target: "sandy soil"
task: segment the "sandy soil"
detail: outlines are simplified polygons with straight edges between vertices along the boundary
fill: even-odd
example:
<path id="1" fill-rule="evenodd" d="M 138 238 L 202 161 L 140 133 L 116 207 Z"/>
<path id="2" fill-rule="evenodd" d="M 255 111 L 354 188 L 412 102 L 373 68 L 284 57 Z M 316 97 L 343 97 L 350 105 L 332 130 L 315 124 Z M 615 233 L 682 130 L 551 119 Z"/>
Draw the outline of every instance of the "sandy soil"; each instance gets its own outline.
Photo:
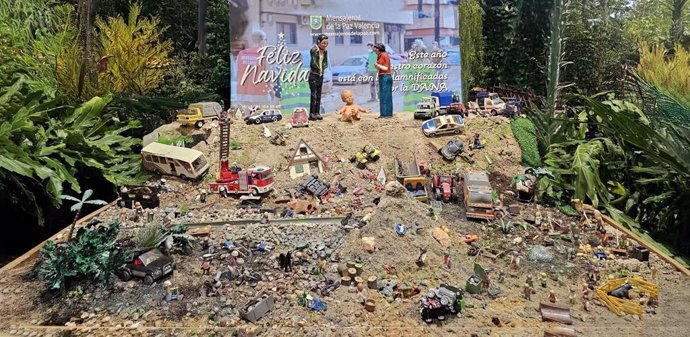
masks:
<path id="1" fill-rule="evenodd" d="M 47 336 L 69 335 L 86 336 L 230 335 L 295 336 L 439 336 L 443 335 L 480 336 L 541 336 L 546 328 L 564 325 L 542 321 L 537 304 L 554 289 L 560 303 L 569 305 L 574 322 L 572 326 L 581 336 L 687 336 L 690 325 L 687 315 L 690 299 L 685 277 L 655 256 L 650 256 L 650 264 L 631 259 L 601 261 L 601 278 L 615 277 L 622 267 L 660 285 L 659 307 L 647 309 L 641 320 L 635 316 L 618 317 L 594 299 L 591 312 L 585 312 L 579 293 L 580 286 L 585 279 L 585 256 L 567 260 L 564 250 L 572 245 L 556 238 L 553 248 L 554 262 L 541 265 L 524 259 L 519 269 L 511 268 L 509 253 L 497 259 L 467 256 L 468 245 L 460 241 L 464 234 L 478 234 L 479 246 L 526 255 L 531 246 L 545 243 L 537 228 L 516 226 L 508 235 L 487 223 L 466 221 L 461 205 L 444 204 L 436 219 L 427 215 L 428 206 L 406 196 L 394 197 L 376 191 L 376 183 L 362 177 L 363 172 L 345 160 L 360 147 L 370 144 L 382 149 L 382 159 L 368 166 L 368 172 L 377 173 L 383 166 L 389 181 L 394 180 L 393 158 L 426 160 L 435 172 L 460 172 L 470 167 L 489 170 L 497 190 L 509 189 L 509 180 L 521 170 L 519 149 L 511 134 L 508 121 L 502 118 L 487 119 L 470 116 L 466 122 L 468 130 L 480 133 L 485 147 L 472 155 L 475 162 L 471 165 L 459 159 L 452 163 L 444 162 L 428 143 L 442 145 L 454 137 L 426 138 L 420 132 L 421 121 L 412 120 L 411 114 L 398 114 L 391 120 L 377 120 L 373 114 L 354 124 L 339 123 L 333 114 L 307 128 L 289 129 L 281 122 L 267 125 L 271 131 L 285 131 L 289 138 L 287 147 L 272 146 L 263 136 L 263 127 L 234 124 L 231 137 L 242 143 L 242 149 L 234 151 L 230 159 L 244 165 L 272 165 L 276 170 L 276 192 L 263 203 L 271 207 L 280 191 L 296 187 L 298 180 L 291 180 L 285 169 L 299 139 L 303 139 L 329 163 L 329 170 L 320 176 L 328 181 L 339 171 L 349 192 L 322 205 L 323 214 L 350 207 L 354 187 L 365 187 L 364 202 L 382 196 L 380 205 L 356 211 L 360 214 L 370 213 L 371 219 L 363 229 L 346 232 L 334 227 L 275 228 L 269 224 L 265 228 L 249 226 L 241 229 L 219 229 L 218 237 L 242 237 L 249 233 L 287 238 L 296 231 L 314 240 L 343 241 L 334 251 L 341 263 L 361 258 L 365 276 L 375 275 L 382 279 L 395 277 L 400 286 L 420 286 L 421 295 L 389 303 L 373 289 L 367 295 L 377 303 L 372 314 L 361 308 L 351 287 L 342 286 L 324 299 L 329 306 L 327 312 L 313 313 L 296 304 L 297 292 L 308 290 L 322 278 L 308 273 L 316 262 L 311 258 L 294 273 L 282 273 L 276 267 L 275 254 L 292 247 L 277 245 L 274 252 L 256 256 L 256 267 L 266 278 L 257 284 L 237 286 L 234 282 L 228 282 L 218 297 L 204 297 L 197 292 L 206 279 L 198 268 L 198 256 L 174 256 L 179 266 L 174 280 L 186 298 L 168 303 L 163 300 L 164 290 L 160 283 L 147 288 L 137 281 L 118 282 L 112 291 L 87 286 L 83 294 L 70 293 L 59 296 L 45 291 L 41 283 L 30 276 L 30 267 L 22 267 L 0 275 L 0 335 Z M 418 302 L 428 288 L 444 283 L 463 288 L 475 261 L 488 270 L 495 296 L 486 293 L 466 296 L 467 308 L 460 317 L 452 317 L 442 326 L 425 324 L 420 320 Z M 176 192 L 162 196 L 163 205 L 184 204 L 197 212 L 233 213 L 237 199 L 222 199 L 202 211 L 195 197 L 205 182 L 191 183 L 170 179 Z M 258 292 L 268 292 L 276 297 L 276 308 L 254 325 L 236 317 L 237 308 Z M 196 148 L 206 153 L 212 163 L 218 162 L 217 130 L 213 129 L 207 144 L 199 143 Z M 520 296 L 527 273 L 535 276 L 536 293 L 529 302 Z M 396 236 L 394 228 L 396 223 L 421 225 L 422 230 L 416 235 Z M 446 226 L 451 242 L 450 247 L 442 247 L 432 235 L 432 228 Z M 361 237 L 374 237 L 377 248 L 372 254 L 362 250 Z M 428 247 L 427 264 L 419 269 L 414 262 L 421 247 Z M 536 206 L 522 203 L 523 212 L 513 220 L 516 224 L 535 212 Z M 537 285 L 536 275 L 545 271 L 549 277 L 547 289 Z M 328 277 L 338 280 L 337 262 L 328 262 Z M 450 251 L 452 265 L 449 271 L 442 264 L 443 251 Z M 566 223 L 576 221 L 546 208 L 554 217 Z M 575 304 L 567 303 L 572 289 L 576 289 Z M 656 280 L 652 280 L 650 265 L 659 270 Z M 210 179 L 217 173 L 217 165 L 213 163 Z M 502 283 L 497 282 L 501 270 L 506 278 Z M 462 134 L 459 138 L 468 144 L 469 138 Z M 498 317 L 499 327 L 491 322 Z M 117 214 L 115 209 L 107 217 Z M 171 133 L 177 132 L 173 124 Z"/>

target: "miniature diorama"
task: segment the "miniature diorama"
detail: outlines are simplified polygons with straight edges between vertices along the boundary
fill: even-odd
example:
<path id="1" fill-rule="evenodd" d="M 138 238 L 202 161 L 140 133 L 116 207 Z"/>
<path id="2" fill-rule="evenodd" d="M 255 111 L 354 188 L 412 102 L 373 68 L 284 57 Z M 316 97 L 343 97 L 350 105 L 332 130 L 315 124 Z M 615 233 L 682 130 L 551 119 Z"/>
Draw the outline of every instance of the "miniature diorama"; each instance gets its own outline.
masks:
<path id="1" fill-rule="evenodd" d="M 340 115 L 340 121 L 347 122 L 351 122 L 360 120 L 360 113 L 367 113 L 371 112 L 371 109 L 366 109 L 354 103 L 354 98 L 353 94 L 351 90 L 341 90 L 341 99 L 345 105 L 335 113 Z"/>
<path id="2" fill-rule="evenodd" d="M 598 1 L 594 9 L 559 0 L 515 5 L 518 1 L 259 1 L 237 0 L 165 10 L 159 2 L 24 0 L 20 6 L 0 6 L 0 126 L 0 203 L 9 229 L 0 245 L 0 336 L 447 336 L 636 336 L 643 335 L 686 336 L 689 265 L 690 105 L 688 23 L 683 18 L 690 5 L 674 1 Z"/>

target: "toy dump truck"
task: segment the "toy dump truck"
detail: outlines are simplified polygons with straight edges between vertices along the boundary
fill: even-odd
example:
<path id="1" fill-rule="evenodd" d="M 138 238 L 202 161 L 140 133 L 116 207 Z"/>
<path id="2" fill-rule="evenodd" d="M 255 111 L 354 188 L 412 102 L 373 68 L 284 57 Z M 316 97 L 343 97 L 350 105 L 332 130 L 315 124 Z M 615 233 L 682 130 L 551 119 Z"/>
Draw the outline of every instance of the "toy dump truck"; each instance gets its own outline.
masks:
<path id="1" fill-rule="evenodd" d="M 428 202 L 427 179 L 422 174 L 415 156 L 413 161 L 404 163 L 396 157 L 395 162 L 396 177 L 399 181 L 413 197 L 419 201 L 424 202 Z"/>
<path id="2" fill-rule="evenodd" d="M 448 113 L 448 108 L 454 103 L 453 94 L 452 92 L 432 92 L 430 96 L 423 97 L 421 102 L 418 103 L 414 114 L 414 118 L 417 119 L 433 118 L 439 115 Z"/>
<path id="3" fill-rule="evenodd" d="M 464 202 L 466 209 L 466 214 L 467 218 L 475 218 L 487 220 L 492 220 L 496 218 L 496 213 L 493 202 L 493 191 L 489 179 L 488 173 L 485 171 L 469 171 L 462 177 L 463 183 L 463 192 Z"/>
<path id="4" fill-rule="evenodd" d="M 217 120 L 223 110 L 220 104 L 216 102 L 199 102 L 191 104 L 185 109 L 179 111 L 176 117 L 176 121 L 182 125 L 193 126 L 200 128 L 208 121 Z"/>

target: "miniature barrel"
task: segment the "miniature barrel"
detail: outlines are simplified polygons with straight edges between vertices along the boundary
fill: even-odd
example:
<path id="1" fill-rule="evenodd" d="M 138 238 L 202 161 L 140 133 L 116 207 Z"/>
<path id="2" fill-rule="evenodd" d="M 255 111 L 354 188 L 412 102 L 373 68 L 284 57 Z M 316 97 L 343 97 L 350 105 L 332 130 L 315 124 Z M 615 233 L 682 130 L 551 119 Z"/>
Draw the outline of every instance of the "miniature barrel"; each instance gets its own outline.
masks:
<path id="1" fill-rule="evenodd" d="M 353 278 L 355 279 L 354 280 L 355 284 L 364 283 L 364 281 L 363 277 L 357 276 Z"/>
<path id="2" fill-rule="evenodd" d="M 378 289 L 378 281 L 377 276 L 373 276 L 372 274 L 367 280 L 368 288 L 371 289 Z"/>
<path id="3" fill-rule="evenodd" d="M 350 277 L 354 277 L 357 276 L 357 270 L 354 268 L 349 268 L 348 271 L 348 273 Z"/>
<path id="4" fill-rule="evenodd" d="M 353 261 L 348 261 L 347 264 L 346 263 L 348 269 L 351 268 L 355 268 L 356 263 Z"/>
<path id="5" fill-rule="evenodd" d="M 369 312 L 374 312 L 375 308 L 375 303 L 373 299 L 367 299 L 365 303 L 365 309 Z"/>
<path id="6" fill-rule="evenodd" d="M 357 275 L 360 276 L 362 273 L 363 268 L 363 264 L 359 263 L 356 263 L 354 266 L 354 267 L 357 271 Z"/>
<path id="7" fill-rule="evenodd" d="M 348 276 L 343 276 L 341 279 L 341 285 L 348 286 L 350 286 L 352 283 L 352 278 Z"/>

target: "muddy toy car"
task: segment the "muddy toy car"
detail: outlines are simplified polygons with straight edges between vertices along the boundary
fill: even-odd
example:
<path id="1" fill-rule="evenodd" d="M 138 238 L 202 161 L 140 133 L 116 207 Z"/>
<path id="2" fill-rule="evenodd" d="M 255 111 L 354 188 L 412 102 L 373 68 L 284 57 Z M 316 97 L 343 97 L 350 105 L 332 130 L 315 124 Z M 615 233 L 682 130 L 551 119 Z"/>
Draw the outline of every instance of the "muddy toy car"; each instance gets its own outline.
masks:
<path id="1" fill-rule="evenodd" d="M 462 141 L 455 139 L 450 141 L 438 151 L 443 157 L 443 158 L 449 161 L 453 160 L 464 151 L 464 145 Z"/>
<path id="2" fill-rule="evenodd" d="M 428 294 L 420 301 L 422 306 L 421 313 L 422 319 L 425 323 L 430 324 L 435 320 L 442 322 L 446 320 L 451 315 L 456 315 L 461 312 L 464 306 L 464 301 L 463 299 L 464 291 L 444 284 L 437 288 L 429 289 Z"/>
<path id="3" fill-rule="evenodd" d="M 175 262 L 169 257 L 163 254 L 158 249 L 154 249 L 137 256 L 129 263 L 125 264 L 120 274 L 120 278 L 124 281 L 130 280 L 132 276 L 143 278 L 145 285 L 150 285 L 154 283 L 154 281 L 171 273 L 175 268 Z"/>

